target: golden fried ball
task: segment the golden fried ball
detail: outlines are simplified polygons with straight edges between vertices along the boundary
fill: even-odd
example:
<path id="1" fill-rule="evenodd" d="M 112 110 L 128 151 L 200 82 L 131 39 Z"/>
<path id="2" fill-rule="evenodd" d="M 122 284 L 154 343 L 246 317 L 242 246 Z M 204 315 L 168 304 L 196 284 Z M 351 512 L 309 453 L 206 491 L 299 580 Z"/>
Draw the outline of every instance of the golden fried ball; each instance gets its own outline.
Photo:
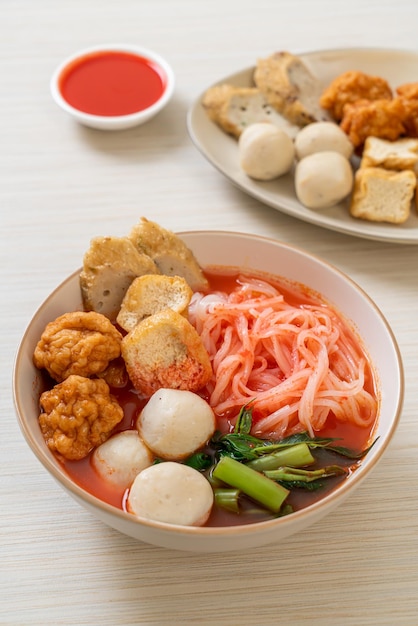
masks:
<path id="1" fill-rule="evenodd" d="M 347 134 L 355 148 L 361 148 L 368 136 L 372 136 L 393 141 L 397 140 L 405 131 L 404 123 L 405 113 L 405 108 L 399 97 L 391 100 L 360 100 L 352 104 L 346 104 L 344 108 L 344 114 L 340 126 Z"/>
<path id="2" fill-rule="evenodd" d="M 116 400 L 110 393 L 109 387 L 105 381 L 100 379 L 91 379 L 71 374 L 66 380 L 40 395 L 40 403 L 42 412 L 39 417 L 40 428 L 48 447 L 53 453 L 70 460 L 79 460 L 85 457 L 92 449 L 106 441 L 114 428 L 123 418 L 123 410 Z"/>
<path id="3" fill-rule="evenodd" d="M 34 362 L 36 367 L 40 369 L 46 369 L 54 380 L 60 382 L 73 374 L 87 377 L 98 374 L 106 369 L 110 361 L 120 356 L 122 335 L 104 315 L 94 312 L 75 311 L 62 315 L 47 325 L 34 351 Z"/>
<path id="4" fill-rule="evenodd" d="M 405 134 L 407 137 L 416 138 L 418 137 L 418 99 L 411 99 L 400 97 L 399 99 L 401 100 L 404 108 L 403 124 L 405 128 Z"/>
<path id="5" fill-rule="evenodd" d="M 381 77 L 369 75 L 359 71 L 347 71 L 334 79 L 321 95 L 320 103 L 323 108 L 329 111 L 333 118 L 338 121 L 342 119 L 345 105 L 349 103 L 353 103 L 359 100 L 371 100 L 392 99 L 392 91 L 387 81 Z"/>
<path id="6" fill-rule="evenodd" d="M 410 100 L 418 100 L 418 82 L 412 82 L 410 83 L 406 83 L 397 87 L 396 90 L 397 94 L 401 97 Z"/>

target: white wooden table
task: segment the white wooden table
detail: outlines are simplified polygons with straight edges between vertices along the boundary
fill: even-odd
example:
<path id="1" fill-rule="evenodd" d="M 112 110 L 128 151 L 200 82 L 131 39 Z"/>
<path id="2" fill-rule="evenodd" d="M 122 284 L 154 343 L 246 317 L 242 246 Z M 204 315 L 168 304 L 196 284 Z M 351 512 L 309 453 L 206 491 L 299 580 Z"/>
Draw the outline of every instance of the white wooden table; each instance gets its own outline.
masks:
<path id="1" fill-rule="evenodd" d="M 351 46 L 417 48 L 418 4 L 413 0 L 353 0 L 344 3 L 325 0 L 196 1 L 142 0 L 2 0 L 0 7 L 0 98 L 1 106 L 0 193 L 2 301 L 1 305 L 0 570 L 0 624 L 41 625 L 191 624 L 270 625 L 418 625 L 418 379 L 418 246 L 369 241 L 339 234 L 297 220 L 260 204 L 235 188 L 200 155 L 187 135 L 186 112 L 201 91 L 223 76 L 253 64 L 256 58 L 280 49 L 298 51 Z M 12 365 L 17 345 L 34 311 L 53 288 L 78 266 L 92 236 L 103 234 L 124 235 L 142 214 L 173 230 L 202 229 L 238 230 L 271 236 L 301 246 L 335 264 L 361 285 L 377 303 L 393 328 L 403 356 L 406 376 L 405 404 L 399 428 L 381 463 L 361 488 L 334 514 L 302 534 L 256 551 L 200 556 L 141 544 L 102 525 L 64 493 L 40 465 L 24 441 L 15 418 L 11 390 Z M 49 77 L 60 60 L 82 47 L 109 42 L 131 42 L 151 48 L 168 58 L 177 76 L 176 95 L 168 107 L 149 124 L 129 131 L 109 134 L 81 128 L 56 107 L 49 94 Z"/>

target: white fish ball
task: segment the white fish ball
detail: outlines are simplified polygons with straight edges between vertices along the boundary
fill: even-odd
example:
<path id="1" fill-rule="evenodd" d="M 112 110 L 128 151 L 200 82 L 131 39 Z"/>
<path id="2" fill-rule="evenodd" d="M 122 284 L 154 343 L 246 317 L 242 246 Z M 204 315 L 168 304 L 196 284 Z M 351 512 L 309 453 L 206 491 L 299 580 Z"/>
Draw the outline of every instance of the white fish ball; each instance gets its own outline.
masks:
<path id="1" fill-rule="evenodd" d="M 297 164 L 295 172 L 295 184 L 296 194 L 300 202 L 307 207 L 313 209 L 319 209 L 332 206 L 342 200 L 351 192 L 353 185 L 353 170 L 347 158 L 337 152 L 327 151 L 329 152 L 320 152 L 306 156 Z"/>
<path id="2" fill-rule="evenodd" d="M 354 146 L 346 134 L 336 123 L 330 122 L 314 122 L 306 126 L 299 131 L 295 139 L 295 145 L 296 155 L 299 160 L 313 153 L 328 151 L 338 152 L 348 159 L 353 155 Z"/>
<path id="3" fill-rule="evenodd" d="M 255 123 L 247 127 L 240 136 L 239 141 L 239 156 L 240 166 L 248 176 L 255 179 L 267 181 L 278 177 L 290 171 L 295 157 L 295 151 L 293 141 L 285 131 L 269 123 Z"/>
<path id="4" fill-rule="evenodd" d="M 129 491 L 127 502 L 127 510 L 136 516 L 156 521 L 179 525 L 194 526 L 201 526 L 207 521 L 212 508 L 214 499 L 212 487 L 206 478 L 192 467 L 179 463 L 169 461 L 156 464 L 142 471 L 135 479 Z"/>
<path id="5" fill-rule="evenodd" d="M 153 463 L 153 454 L 140 438 L 137 430 L 128 430 L 114 435 L 105 442 L 96 448 L 92 456 L 92 465 L 100 476 L 106 481 L 111 484 L 125 489 L 129 487 L 139 472 L 148 467 Z"/>
<path id="6" fill-rule="evenodd" d="M 137 426 L 141 436 L 148 447 L 159 457 L 171 460 L 179 460 L 188 456 L 203 446 L 213 434 L 216 426 L 213 410 L 205 400 L 192 391 L 162 388 L 153 394 L 139 416 Z"/>

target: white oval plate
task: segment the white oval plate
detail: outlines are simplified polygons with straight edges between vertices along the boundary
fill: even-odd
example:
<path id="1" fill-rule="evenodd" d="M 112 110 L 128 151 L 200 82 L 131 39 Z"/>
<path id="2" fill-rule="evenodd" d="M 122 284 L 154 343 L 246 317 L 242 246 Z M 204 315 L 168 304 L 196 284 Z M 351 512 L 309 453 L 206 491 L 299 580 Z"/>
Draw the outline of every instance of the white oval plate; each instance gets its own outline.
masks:
<path id="1" fill-rule="evenodd" d="M 267 182 L 260 182 L 248 178 L 239 167 L 237 140 L 225 133 L 209 119 L 201 104 L 203 93 L 190 108 L 187 120 L 188 130 L 193 143 L 208 160 L 214 166 L 232 182 L 249 195 L 281 212 L 325 228 L 368 239 L 407 244 L 418 243 L 418 213 L 413 206 L 409 219 L 402 225 L 369 222 L 353 218 L 349 213 L 347 200 L 322 211 L 313 211 L 303 206 L 296 198 L 292 174 Z M 369 74 L 382 76 L 387 80 L 393 89 L 405 82 L 418 82 L 418 52 L 401 50 L 365 48 L 326 50 L 306 53 L 299 55 L 325 88 L 336 76 L 348 70 L 359 70 Z M 254 66 L 219 80 L 217 84 L 228 83 L 239 86 L 253 86 L 252 78 Z"/>

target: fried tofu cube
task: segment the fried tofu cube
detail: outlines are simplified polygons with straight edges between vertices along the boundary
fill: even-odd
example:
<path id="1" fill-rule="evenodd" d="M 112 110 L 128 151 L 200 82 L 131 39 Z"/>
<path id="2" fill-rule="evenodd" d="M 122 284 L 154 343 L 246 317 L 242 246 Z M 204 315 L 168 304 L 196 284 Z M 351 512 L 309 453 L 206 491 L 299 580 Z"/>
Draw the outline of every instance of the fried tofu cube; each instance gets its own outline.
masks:
<path id="1" fill-rule="evenodd" d="M 193 391 L 198 391 L 208 382 L 212 375 L 212 370 L 209 356 L 198 333 L 186 318 L 180 314 L 170 309 L 165 309 L 145 319 L 137 325 L 122 339 L 122 355 L 125 361 L 128 374 L 135 388 L 146 397 L 150 397 L 154 392 L 161 388 L 183 389 Z"/>
<path id="2" fill-rule="evenodd" d="M 354 189 L 349 213 L 354 217 L 376 222 L 387 222 L 395 224 L 400 224 L 406 221 L 410 214 L 411 202 L 416 185 L 416 175 L 410 170 L 398 172 L 381 168 L 362 168 L 356 171 Z"/>
<path id="3" fill-rule="evenodd" d="M 172 277 L 163 275 L 145 275 L 135 279 L 130 286 L 122 302 L 121 308 L 117 318 L 117 322 L 122 328 L 128 332 L 132 330 L 140 322 L 147 317 L 168 308 L 182 314 L 186 312 L 193 292 L 184 278 L 176 276 Z"/>

